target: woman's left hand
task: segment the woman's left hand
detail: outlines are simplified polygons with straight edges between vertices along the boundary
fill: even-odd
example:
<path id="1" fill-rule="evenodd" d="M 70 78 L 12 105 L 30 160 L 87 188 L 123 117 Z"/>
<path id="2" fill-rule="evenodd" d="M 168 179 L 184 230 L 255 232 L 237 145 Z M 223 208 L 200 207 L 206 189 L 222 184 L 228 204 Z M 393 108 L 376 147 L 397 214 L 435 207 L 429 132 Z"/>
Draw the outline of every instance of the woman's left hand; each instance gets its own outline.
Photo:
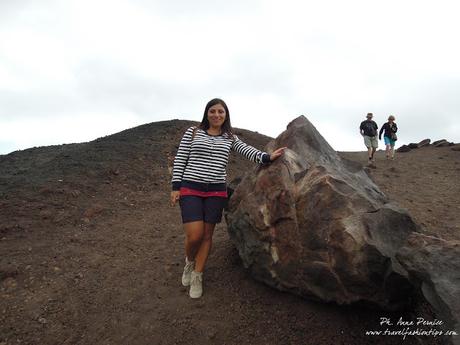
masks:
<path id="1" fill-rule="evenodd" d="M 279 157 L 284 153 L 284 150 L 288 147 L 282 147 L 275 150 L 275 151 L 270 154 L 270 160 L 273 161 L 277 159 Z"/>

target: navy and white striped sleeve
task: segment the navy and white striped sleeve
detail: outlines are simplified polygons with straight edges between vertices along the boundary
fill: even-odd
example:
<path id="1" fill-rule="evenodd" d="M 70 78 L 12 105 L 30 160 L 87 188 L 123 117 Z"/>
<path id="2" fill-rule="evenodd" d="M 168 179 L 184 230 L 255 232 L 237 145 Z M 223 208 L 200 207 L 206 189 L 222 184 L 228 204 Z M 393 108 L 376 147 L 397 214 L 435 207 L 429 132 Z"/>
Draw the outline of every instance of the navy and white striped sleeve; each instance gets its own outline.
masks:
<path id="1" fill-rule="evenodd" d="M 174 160 L 172 172 L 172 177 L 171 182 L 172 186 L 172 190 L 179 190 L 181 185 L 182 177 L 186 166 L 190 151 L 192 140 L 193 125 L 187 129 L 184 134 L 181 140 L 176 154 Z"/>
<path id="2" fill-rule="evenodd" d="M 232 144 L 232 150 L 233 150 L 239 153 L 249 160 L 258 163 L 262 164 L 266 164 L 271 162 L 270 158 L 270 154 L 259 150 L 250 145 L 247 144 L 240 139 L 239 139 L 237 135 L 232 135 L 234 136 L 234 140 Z"/>

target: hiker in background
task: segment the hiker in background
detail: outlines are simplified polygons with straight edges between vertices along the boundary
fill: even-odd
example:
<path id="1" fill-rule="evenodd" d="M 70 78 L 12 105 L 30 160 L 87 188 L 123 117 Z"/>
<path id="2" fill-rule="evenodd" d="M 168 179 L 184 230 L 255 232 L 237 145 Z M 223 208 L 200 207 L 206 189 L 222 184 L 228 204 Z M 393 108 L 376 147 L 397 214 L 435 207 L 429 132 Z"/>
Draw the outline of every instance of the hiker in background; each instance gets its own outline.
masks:
<path id="1" fill-rule="evenodd" d="M 394 151 L 395 141 L 397 140 L 397 136 L 396 133 L 398 129 L 396 123 L 393 121 L 395 121 L 395 117 L 391 114 L 388 118 L 388 122 L 385 123 L 381 128 L 379 134 L 379 139 L 381 140 L 382 133 L 384 133 L 384 142 L 386 146 L 386 158 L 389 159 L 394 159 Z"/>
<path id="2" fill-rule="evenodd" d="M 213 232 L 216 224 L 221 222 L 223 209 L 226 204 L 227 200 L 226 169 L 230 152 L 234 150 L 250 161 L 264 165 L 271 163 L 282 155 L 286 147 L 277 148 L 271 154 L 257 149 L 247 144 L 234 134 L 230 121 L 230 115 L 227 106 L 223 100 L 216 98 L 207 103 L 201 123 L 197 126 L 189 126 L 182 137 L 173 165 L 172 176 L 171 207 L 179 201 L 183 225 L 185 232 L 185 264 L 182 276 L 182 284 L 190 287 L 189 294 L 190 298 L 199 298 L 202 294 L 202 278 L 204 267 L 211 249 Z"/>
<path id="3" fill-rule="evenodd" d="M 377 134 L 378 127 L 376 122 L 372 120 L 373 116 L 373 113 L 368 113 L 366 117 L 367 119 L 360 123 L 360 132 L 364 139 L 364 143 L 368 150 L 368 163 L 370 166 L 374 166 L 374 155 L 378 147 L 378 143 Z"/>

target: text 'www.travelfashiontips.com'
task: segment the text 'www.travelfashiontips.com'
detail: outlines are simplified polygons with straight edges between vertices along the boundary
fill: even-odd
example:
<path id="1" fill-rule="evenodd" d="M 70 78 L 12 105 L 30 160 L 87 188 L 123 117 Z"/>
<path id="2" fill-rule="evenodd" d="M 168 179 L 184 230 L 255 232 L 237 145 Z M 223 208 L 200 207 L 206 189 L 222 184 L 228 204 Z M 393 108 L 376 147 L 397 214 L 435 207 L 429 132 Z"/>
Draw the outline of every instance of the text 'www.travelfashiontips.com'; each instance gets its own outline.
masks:
<path id="1" fill-rule="evenodd" d="M 428 320 L 422 317 L 418 317 L 413 320 L 404 320 L 401 316 L 395 323 L 389 317 L 380 317 L 380 326 L 383 327 L 388 326 L 384 329 L 374 330 L 366 330 L 365 333 L 368 336 L 401 336 L 404 340 L 408 336 L 429 336 L 433 337 L 446 336 L 458 336 L 458 333 L 454 330 L 449 330 L 443 329 L 444 322 L 438 319 Z"/>

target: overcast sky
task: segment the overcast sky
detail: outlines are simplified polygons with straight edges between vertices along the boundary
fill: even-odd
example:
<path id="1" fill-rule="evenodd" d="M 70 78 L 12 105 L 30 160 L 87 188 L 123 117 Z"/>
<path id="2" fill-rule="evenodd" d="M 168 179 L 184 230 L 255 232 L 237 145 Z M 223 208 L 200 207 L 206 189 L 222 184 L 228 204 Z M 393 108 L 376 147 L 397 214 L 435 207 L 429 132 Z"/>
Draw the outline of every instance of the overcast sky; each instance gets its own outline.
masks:
<path id="1" fill-rule="evenodd" d="M 227 1 L 146 1 L 139 0 L 121 1 L 52 1 L 0 0 L 0 154 L 36 146 L 88 141 L 145 123 L 174 119 L 201 120 L 205 105 L 210 98 L 219 97 L 228 103 L 232 125 L 275 137 L 285 129 L 289 121 L 302 114 L 309 118 L 334 148 L 340 151 L 365 149 L 357 128 L 367 112 L 373 112 L 379 127 L 393 113 L 400 130 L 398 145 L 428 138 L 460 142 L 460 46 L 458 42 L 460 27 L 458 1 L 431 1 L 339 1 Z"/>

